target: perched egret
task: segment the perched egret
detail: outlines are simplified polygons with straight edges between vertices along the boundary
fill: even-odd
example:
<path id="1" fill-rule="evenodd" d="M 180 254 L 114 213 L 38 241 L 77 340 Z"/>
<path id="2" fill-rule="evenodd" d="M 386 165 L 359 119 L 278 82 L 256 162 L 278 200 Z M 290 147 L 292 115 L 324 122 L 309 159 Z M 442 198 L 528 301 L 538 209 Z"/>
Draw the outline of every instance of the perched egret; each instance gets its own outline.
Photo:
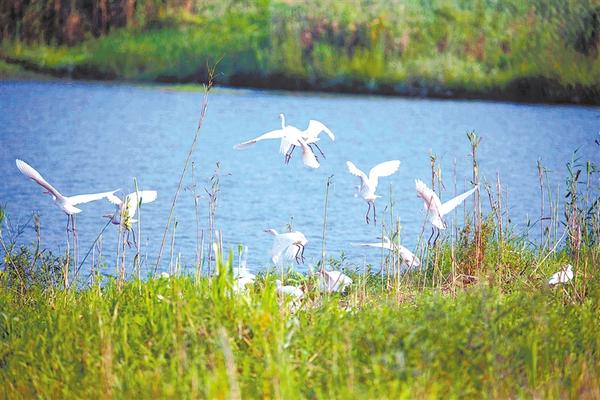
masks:
<path id="1" fill-rule="evenodd" d="M 254 274 L 250 273 L 247 268 L 247 261 L 248 247 L 244 245 L 240 259 L 239 266 L 233 268 L 233 278 L 236 279 L 249 278 L 253 280 L 256 278 Z"/>
<path id="2" fill-rule="evenodd" d="M 402 264 L 406 266 L 409 269 L 415 268 L 420 266 L 420 262 L 419 258 L 414 255 L 410 250 L 403 246 L 399 244 L 392 242 L 388 236 L 383 236 L 380 242 L 370 243 L 358 243 L 352 244 L 355 246 L 377 248 L 384 248 L 397 253 L 402 260 Z"/>
<path id="3" fill-rule="evenodd" d="M 271 251 L 271 258 L 274 264 L 278 264 L 283 258 L 288 259 L 295 259 L 297 263 L 304 262 L 304 257 L 303 255 L 305 246 L 308 242 L 304 234 L 298 231 L 279 234 L 275 229 L 268 229 L 264 231 L 271 234 L 275 237 Z"/>
<path id="4" fill-rule="evenodd" d="M 434 227 L 438 229 L 438 232 L 434 244 L 439 234 L 439 230 L 443 230 L 447 228 L 447 225 L 443 218 L 447 214 L 451 212 L 467 198 L 477 190 L 478 185 L 466 192 L 453 198 L 442 204 L 437 194 L 422 181 L 417 179 L 415 180 L 417 196 L 424 200 L 424 207 L 428 214 L 429 220 Z M 433 230 L 429 240 L 430 241 L 434 234 Z"/>
<path id="5" fill-rule="evenodd" d="M 283 114 L 279 114 L 282 119 L 282 125 L 281 129 L 273 130 L 248 141 L 235 145 L 234 149 L 239 150 L 244 149 L 260 141 L 270 139 L 281 139 L 280 152 L 285 155 L 285 164 L 289 162 L 291 155 L 291 151 L 297 146 L 302 148 L 302 159 L 305 166 L 312 168 L 318 168 L 320 164 L 317 159 L 307 140 L 312 144 L 318 140 L 318 133 L 313 133 L 314 128 L 310 131 L 310 135 L 305 135 L 306 131 L 301 131 L 297 128 L 292 126 L 286 126 Z M 318 126 L 314 124 L 312 126 Z"/>
<path id="6" fill-rule="evenodd" d="M 561 270 L 552 275 L 548 282 L 551 287 L 560 283 L 566 283 L 572 280 L 574 276 L 573 269 L 572 265 L 568 264 L 561 268 Z"/>
<path id="7" fill-rule="evenodd" d="M 302 289 L 298 287 L 290 285 L 282 285 L 282 283 L 280 280 L 276 280 L 276 287 L 277 293 L 283 296 L 286 295 L 290 296 L 294 298 L 298 299 L 303 297 L 304 293 Z"/>
<path id="8" fill-rule="evenodd" d="M 376 217 L 375 200 L 381 196 L 375 194 L 379 178 L 389 176 L 398 171 L 401 162 L 397 160 L 393 160 L 378 164 L 371 169 L 368 176 L 354 165 L 351 161 L 347 161 L 346 164 L 348 170 L 351 174 L 360 178 L 361 184 L 355 188 L 357 188 L 357 192 L 356 196 L 360 195 L 368 204 L 368 209 L 365 218 L 368 225 L 369 223 L 369 213 L 372 206 L 374 223 L 376 224 Z"/>
<path id="9" fill-rule="evenodd" d="M 324 269 L 319 272 L 318 271 L 319 290 L 330 293 L 333 292 L 343 292 L 346 288 L 352 284 L 352 279 L 346 275 L 339 271 L 328 271 Z"/>

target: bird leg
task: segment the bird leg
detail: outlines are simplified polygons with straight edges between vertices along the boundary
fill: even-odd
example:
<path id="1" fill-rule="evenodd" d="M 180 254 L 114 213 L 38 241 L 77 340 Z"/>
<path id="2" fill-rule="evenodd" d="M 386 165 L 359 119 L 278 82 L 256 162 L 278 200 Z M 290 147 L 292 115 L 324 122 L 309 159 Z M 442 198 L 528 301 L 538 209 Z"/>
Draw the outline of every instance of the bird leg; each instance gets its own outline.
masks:
<path id="1" fill-rule="evenodd" d="M 373 204 L 373 211 L 374 225 L 376 225 L 376 210 L 374 202 Z"/>
<path id="2" fill-rule="evenodd" d="M 299 244 L 297 244 L 297 251 L 294 257 L 295 261 L 299 264 L 300 264 L 299 258 L 301 251 L 301 245 Z"/>
<path id="3" fill-rule="evenodd" d="M 435 247 L 437 241 L 440 235 L 440 231 L 441 233 L 440 229 L 435 229 L 437 230 L 437 234 L 433 242 L 433 246 Z"/>
<path id="4" fill-rule="evenodd" d="M 429 238 L 427 244 L 428 242 L 428 247 L 431 246 L 431 240 L 434 234 L 434 227 L 432 227 L 432 232 Z"/>
<path id="5" fill-rule="evenodd" d="M 371 202 L 368 202 L 368 208 L 367 212 L 365 216 L 366 222 L 368 224 L 370 223 L 369 214 L 369 213 L 371 209 Z"/>
<path id="6" fill-rule="evenodd" d="M 296 146 L 295 145 L 291 145 L 291 147 L 289 151 L 285 154 L 285 164 L 288 164 L 291 158 L 292 154 L 294 151 Z"/>
<path id="7" fill-rule="evenodd" d="M 300 253 L 302 263 L 304 263 L 305 259 L 303 253 L 304 255 L 305 246 L 303 245 L 301 245 L 302 250 L 301 251 L 301 255 Z"/>
<path id="8" fill-rule="evenodd" d="M 312 145 L 314 145 L 319 151 L 323 158 L 323 159 L 327 159 L 326 158 L 324 154 L 318 145 L 319 144 L 314 143 L 312 143 L 308 145 L 314 153 L 314 149 L 312 149 Z"/>

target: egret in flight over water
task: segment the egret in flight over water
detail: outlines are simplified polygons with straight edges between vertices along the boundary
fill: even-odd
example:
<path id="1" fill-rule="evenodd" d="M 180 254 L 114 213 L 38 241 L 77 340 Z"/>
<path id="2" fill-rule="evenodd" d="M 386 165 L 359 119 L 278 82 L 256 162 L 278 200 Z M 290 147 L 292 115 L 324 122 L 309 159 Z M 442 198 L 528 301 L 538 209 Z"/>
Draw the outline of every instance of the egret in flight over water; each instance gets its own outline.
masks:
<path id="1" fill-rule="evenodd" d="M 19 159 L 16 160 L 16 165 L 20 172 L 37 183 L 45 189 L 45 193 L 50 195 L 57 206 L 68 216 L 67 223 L 67 232 L 70 224 L 73 230 L 75 236 L 75 226 L 74 215 L 83 211 L 75 206 L 77 205 L 95 201 L 113 196 L 117 190 L 106 192 L 68 196 L 63 195 L 43 178 L 41 174 L 27 163 Z"/>
<path id="2" fill-rule="evenodd" d="M 447 228 L 447 225 L 443 218 L 446 215 L 452 211 L 468 197 L 477 190 L 478 185 L 468 191 L 449 200 L 442 204 L 437 194 L 422 181 L 417 179 L 415 180 L 417 196 L 423 199 L 425 209 L 428 214 L 428 218 L 433 226 L 439 230 L 436 239 L 439 235 L 439 231 Z M 433 235 L 433 230 L 429 240 L 430 242 Z"/>
<path id="3" fill-rule="evenodd" d="M 311 149 L 314 153 L 313 145 L 317 148 L 321 155 L 325 158 L 325 156 L 323 152 L 316 142 L 320 140 L 319 135 L 324 132 L 328 135 L 331 141 L 335 141 L 335 134 L 325 125 L 319 121 L 310 119 L 308 126 L 304 131 L 300 131 L 300 136 Z M 283 138 L 280 147 L 280 152 L 286 156 L 286 163 L 288 162 L 296 146 L 286 138 Z M 280 115 L 282 130 L 287 127 L 296 129 L 298 129 L 290 125 L 285 125 L 285 116 L 282 112 Z"/>
<path id="4" fill-rule="evenodd" d="M 371 169 L 368 176 L 354 165 L 351 161 L 347 161 L 346 164 L 349 173 L 360 178 L 361 184 L 355 188 L 357 188 L 357 192 L 356 196 L 360 195 L 368 204 L 368 209 L 365 218 L 368 225 L 370 221 L 369 214 L 372 206 L 373 210 L 373 220 L 376 225 L 376 217 L 375 200 L 381 196 L 375 194 L 379 178 L 389 176 L 398 171 L 401 162 L 397 160 L 393 160 L 378 164 Z"/>
<path id="5" fill-rule="evenodd" d="M 112 223 L 116 225 L 121 225 L 128 230 L 131 230 L 132 224 L 138 222 L 134 217 L 137 211 L 138 205 L 153 202 L 157 197 L 157 192 L 152 190 L 136 191 L 129 194 L 123 199 L 111 193 L 107 198 L 111 203 L 115 205 L 116 209 L 115 213 L 105 215 L 105 217 L 110 218 Z"/>
<path id="6" fill-rule="evenodd" d="M 110 218 L 110 222 L 115 225 L 121 225 L 127 232 L 127 242 L 129 245 L 129 232 L 132 232 L 134 243 L 136 242 L 135 233 L 132 229 L 132 225 L 138 221 L 138 220 L 134 218 L 139 205 L 152 202 L 157 198 L 157 192 L 152 190 L 136 191 L 129 194 L 123 199 L 113 194 L 109 195 L 107 198 L 111 203 L 115 205 L 116 211 L 112 214 L 103 215 L 107 218 Z"/>
<path id="7" fill-rule="evenodd" d="M 304 262 L 304 253 L 305 245 L 309 242 L 302 232 L 297 231 L 279 234 L 275 229 L 268 229 L 264 231 L 271 234 L 275 237 L 274 238 L 271 254 L 272 262 L 277 265 L 281 261 L 285 259 L 295 259 L 296 263 Z"/>
<path id="8" fill-rule="evenodd" d="M 398 254 L 402 261 L 402 263 L 406 268 L 411 269 L 420 266 L 420 262 L 419 258 L 414 255 L 410 250 L 403 246 L 399 244 L 392 242 L 388 236 L 382 236 L 380 242 L 368 243 L 356 243 L 352 246 L 364 247 L 377 248 L 383 248 L 389 250 Z"/>
<path id="9" fill-rule="evenodd" d="M 307 129 L 302 131 L 295 127 L 290 125 L 285 125 L 285 118 L 283 114 L 280 114 L 282 125 L 280 129 L 275 130 L 268 132 L 248 141 L 235 145 L 233 148 L 239 150 L 244 149 L 260 141 L 270 139 L 280 139 L 280 152 L 285 155 L 285 163 L 287 164 L 295 147 L 301 147 L 302 151 L 302 159 L 305 166 L 312 168 L 318 168 L 320 164 L 311 147 L 313 144 L 321 151 L 315 142 L 319 140 L 318 136 L 323 131 L 327 132 L 333 140 L 335 135 L 323 124 L 315 120 L 311 120 Z"/>

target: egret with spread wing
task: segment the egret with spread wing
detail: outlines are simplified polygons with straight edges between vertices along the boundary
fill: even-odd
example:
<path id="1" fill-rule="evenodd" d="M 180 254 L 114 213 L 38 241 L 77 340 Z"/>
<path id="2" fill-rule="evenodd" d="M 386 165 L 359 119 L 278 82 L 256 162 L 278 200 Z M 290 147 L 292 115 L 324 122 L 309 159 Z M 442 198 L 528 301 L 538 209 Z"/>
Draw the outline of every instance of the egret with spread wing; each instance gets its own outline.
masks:
<path id="1" fill-rule="evenodd" d="M 304 234 L 298 231 L 283 233 L 279 233 L 273 229 L 269 229 L 264 231 L 271 234 L 274 236 L 274 240 L 271 252 L 271 256 L 272 262 L 276 265 L 285 259 L 295 259 L 296 263 L 304 262 L 304 252 L 305 246 L 308 242 Z"/>
<path id="2" fill-rule="evenodd" d="M 447 228 L 447 225 L 443 218 L 443 217 L 451 212 L 467 198 L 477 190 L 478 185 L 468 191 L 449 200 L 444 203 L 441 202 L 437 194 L 422 181 L 417 179 L 415 180 L 417 196 L 423 199 L 425 209 L 428 214 L 428 218 L 433 226 L 438 229 L 438 233 L 434 242 L 435 243 L 439 235 L 439 231 Z M 433 235 L 433 230 L 429 240 L 430 242 Z"/>
<path id="3" fill-rule="evenodd" d="M 410 250 L 403 246 L 399 244 L 392 242 L 388 236 L 382 236 L 380 242 L 368 243 L 356 243 L 352 246 L 364 247 L 377 248 L 383 248 L 391 251 L 397 253 L 402 261 L 402 263 L 406 268 L 411 269 L 420 266 L 420 262 L 419 258 L 414 255 Z"/>
<path id="4" fill-rule="evenodd" d="M 368 225 L 370 221 L 369 214 L 372 206 L 374 223 L 376 224 L 376 217 L 375 200 L 381 196 L 375 194 L 379 178 L 389 176 L 398 171 L 401 162 L 397 160 L 393 160 L 378 164 L 371 169 L 368 176 L 354 165 L 351 161 L 347 161 L 346 164 L 348 170 L 351 174 L 360 178 L 361 184 L 355 188 L 357 188 L 357 196 L 360 195 L 368 204 L 368 209 L 365 218 Z"/>

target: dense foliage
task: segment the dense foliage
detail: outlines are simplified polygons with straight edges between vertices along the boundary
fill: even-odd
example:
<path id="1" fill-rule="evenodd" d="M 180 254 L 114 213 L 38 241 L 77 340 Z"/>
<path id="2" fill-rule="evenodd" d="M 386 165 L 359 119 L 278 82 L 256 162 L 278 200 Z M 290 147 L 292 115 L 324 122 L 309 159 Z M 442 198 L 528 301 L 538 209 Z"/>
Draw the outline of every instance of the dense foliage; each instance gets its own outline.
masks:
<path id="1" fill-rule="evenodd" d="M 363 1 L 340 2 L 331 0 L 321 2 L 264 0 L 256 2 L 230 1 L 129 0 L 88 2 L 86 1 L 39 1 L 1 2 L 0 21 L 2 25 L 2 52 L 4 59 L 55 74 L 86 77 L 174 81 L 195 81 L 206 78 L 206 65 L 219 61 L 220 82 L 229 84 L 303 89 L 341 90 L 440 96 L 470 95 L 544 100 L 598 102 L 600 97 L 600 6 L 593 0 L 544 1 L 524 2 L 511 0 L 495 1 Z"/>

